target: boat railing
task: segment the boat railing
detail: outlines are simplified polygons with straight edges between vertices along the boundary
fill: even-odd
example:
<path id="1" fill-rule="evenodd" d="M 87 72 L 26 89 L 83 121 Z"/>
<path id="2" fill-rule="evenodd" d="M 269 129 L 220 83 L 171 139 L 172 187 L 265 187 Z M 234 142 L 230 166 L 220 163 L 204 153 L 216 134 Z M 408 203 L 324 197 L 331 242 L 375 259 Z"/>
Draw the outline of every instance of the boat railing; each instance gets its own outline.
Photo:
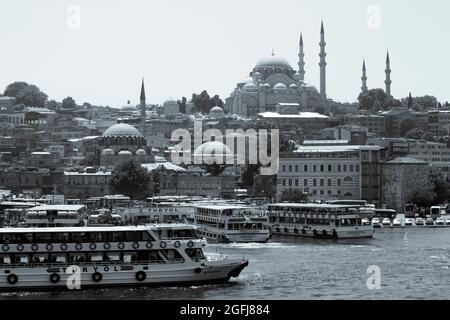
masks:
<path id="1" fill-rule="evenodd" d="M 127 266 L 133 266 L 147 264 L 180 264 L 185 262 L 185 259 L 174 259 L 172 260 L 150 260 L 129 262 L 109 261 L 85 262 L 75 262 L 77 261 L 69 262 L 43 263 L 39 263 L 5 264 L 6 263 L 0 264 L 0 268 L 46 268 L 66 268 L 70 266 L 88 267 L 91 266 L 118 266 L 122 267 Z"/>

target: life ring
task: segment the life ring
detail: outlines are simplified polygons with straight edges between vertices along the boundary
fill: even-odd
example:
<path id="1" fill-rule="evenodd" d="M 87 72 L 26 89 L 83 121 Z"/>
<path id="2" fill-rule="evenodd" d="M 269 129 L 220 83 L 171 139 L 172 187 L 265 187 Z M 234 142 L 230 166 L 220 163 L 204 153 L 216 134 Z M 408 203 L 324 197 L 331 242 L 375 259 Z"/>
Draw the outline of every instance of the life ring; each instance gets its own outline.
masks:
<path id="1" fill-rule="evenodd" d="M 153 247 L 153 243 L 151 242 L 147 242 L 146 244 L 146 248 L 151 249 Z"/>
<path id="2" fill-rule="evenodd" d="M 110 243 L 106 242 L 108 243 L 104 243 L 104 246 L 103 246 L 105 250 L 110 250 L 111 246 Z"/>
<path id="3" fill-rule="evenodd" d="M 98 272 L 94 272 L 96 273 L 93 273 L 92 278 L 93 281 L 98 283 L 99 282 L 102 280 L 102 274 Z"/>
<path id="4" fill-rule="evenodd" d="M 91 243 L 89 246 L 90 249 L 92 250 L 96 250 L 97 247 L 95 243 Z"/>
<path id="5" fill-rule="evenodd" d="M 288 228 L 284 228 L 284 232 L 287 233 L 288 233 L 289 229 L 288 231 Z"/>
<path id="6" fill-rule="evenodd" d="M 187 244 L 188 247 L 191 248 L 194 246 L 194 243 L 191 239 Z"/>
<path id="7" fill-rule="evenodd" d="M 3 244 L 2 249 L 4 252 L 10 251 L 9 250 L 10 248 L 8 244 Z"/>
<path id="8" fill-rule="evenodd" d="M 118 244 L 118 248 L 122 250 L 123 248 L 124 250 L 125 244 L 122 242 L 121 242 Z"/>
<path id="9" fill-rule="evenodd" d="M 9 274 L 11 275 L 8 275 L 7 280 L 9 284 L 13 285 L 17 283 L 18 282 L 18 278 L 17 275 L 13 274 Z"/>
<path id="10" fill-rule="evenodd" d="M 135 276 L 136 280 L 141 282 L 145 280 L 146 278 L 146 273 L 143 271 L 138 271 Z"/>
<path id="11" fill-rule="evenodd" d="M 56 273 L 54 273 L 50 275 L 50 282 L 55 284 L 59 282 L 60 280 L 60 275 Z"/>
<path id="12" fill-rule="evenodd" d="M 279 233 L 280 232 L 280 228 L 276 228 L 276 232 Z"/>
<path id="13" fill-rule="evenodd" d="M 313 231 L 313 235 L 316 236 L 318 235 L 318 232 L 315 228 Z"/>
<path id="14" fill-rule="evenodd" d="M 175 248 L 179 248 L 181 245 L 180 241 L 175 241 L 174 246 Z"/>
<path id="15" fill-rule="evenodd" d="M 77 251 L 82 250 L 82 246 L 83 247 L 81 243 L 77 243 L 75 246 L 76 250 L 79 250 Z"/>
<path id="16" fill-rule="evenodd" d="M 36 251 L 40 248 L 39 247 L 37 244 L 33 244 L 32 243 L 31 250 L 35 252 Z"/>
<path id="17" fill-rule="evenodd" d="M 62 243 L 60 247 L 60 248 L 62 251 L 66 251 L 68 248 L 67 244 L 66 243 Z"/>
<path id="18" fill-rule="evenodd" d="M 53 246 L 53 245 L 49 243 L 49 244 L 46 245 L 46 247 L 47 251 L 52 251 L 54 247 Z"/>
<path id="19" fill-rule="evenodd" d="M 20 252 L 22 252 L 24 250 L 24 246 L 22 244 L 18 244 L 17 246 L 17 250 Z"/>
<path id="20" fill-rule="evenodd" d="M 139 243 L 138 242 L 134 242 L 132 245 L 133 249 L 138 249 L 139 247 Z"/>
<path id="21" fill-rule="evenodd" d="M 203 270 L 199 267 L 194 270 L 196 274 L 197 273 L 201 273 L 202 271 Z"/>
<path id="22" fill-rule="evenodd" d="M 301 230 L 303 231 L 301 231 L 303 235 L 304 235 L 308 232 L 304 229 Z"/>
<path id="23" fill-rule="evenodd" d="M 161 242 L 160 243 L 160 247 L 162 248 L 166 248 L 167 244 L 167 243 L 163 241 Z"/>
<path id="24" fill-rule="evenodd" d="M 299 234 L 297 233 L 299 232 L 297 228 L 295 228 L 294 231 L 295 234 Z"/>

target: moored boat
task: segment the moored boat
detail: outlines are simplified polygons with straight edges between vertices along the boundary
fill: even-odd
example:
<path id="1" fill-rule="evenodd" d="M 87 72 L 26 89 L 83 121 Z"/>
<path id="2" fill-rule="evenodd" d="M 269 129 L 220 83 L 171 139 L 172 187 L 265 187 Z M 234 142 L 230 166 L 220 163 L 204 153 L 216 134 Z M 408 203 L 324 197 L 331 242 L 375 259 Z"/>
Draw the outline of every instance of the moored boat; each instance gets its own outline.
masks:
<path id="1" fill-rule="evenodd" d="M 119 227 L 86 227 L 22 228 L 0 229 L 0 275 L 0 290 L 13 291 L 27 289 L 43 290 L 50 289 L 71 289 L 70 282 L 78 279 L 81 288 L 112 286 L 140 286 L 186 284 L 199 284 L 225 282 L 238 276 L 248 264 L 247 260 L 204 255 L 203 249 L 206 245 L 206 240 L 199 237 L 194 226 L 178 224 Z"/>

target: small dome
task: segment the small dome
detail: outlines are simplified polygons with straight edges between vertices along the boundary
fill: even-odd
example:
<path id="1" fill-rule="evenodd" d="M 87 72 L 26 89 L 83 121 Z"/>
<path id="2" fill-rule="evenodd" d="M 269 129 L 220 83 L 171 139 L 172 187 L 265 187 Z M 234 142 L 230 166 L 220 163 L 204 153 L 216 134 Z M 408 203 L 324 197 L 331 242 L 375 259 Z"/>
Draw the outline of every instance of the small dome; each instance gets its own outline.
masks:
<path id="1" fill-rule="evenodd" d="M 269 89 L 273 87 L 268 83 L 266 83 L 262 86 L 267 89 Z"/>
<path id="2" fill-rule="evenodd" d="M 250 82 L 249 82 L 243 86 L 243 90 L 251 92 L 259 90 L 258 89 L 258 88 L 254 83 Z"/>
<path id="3" fill-rule="evenodd" d="M 167 99 L 165 102 L 164 100 L 163 106 L 173 104 L 178 104 L 177 100 L 173 99 L 174 98 L 171 98 Z"/>
<path id="4" fill-rule="evenodd" d="M 119 152 L 118 155 L 133 155 L 132 152 L 131 152 L 127 150 L 123 150 Z"/>
<path id="5" fill-rule="evenodd" d="M 105 149 L 101 152 L 102 157 L 103 156 L 112 155 L 114 155 L 114 151 L 112 149 L 108 148 L 107 148 Z"/>
<path id="6" fill-rule="evenodd" d="M 107 129 L 103 134 L 103 137 L 112 136 L 141 136 L 140 132 L 134 127 L 128 124 L 122 123 L 118 123 L 120 124 L 115 124 Z"/>
<path id="7" fill-rule="evenodd" d="M 211 141 L 203 144 L 198 147 L 195 151 L 194 156 L 201 156 L 205 157 L 210 156 L 224 156 L 228 157 L 233 155 L 232 152 L 229 147 L 222 143 L 217 141 Z"/>
<path id="8" fill-rule="evenodd" d="M 297 85 L 293 83 L 294 84 L 292 84 L 288 87 L 291 89 L 298 89 L 298 86 Z"/>
<path id="9" fill-rule="evenodd" d="M 282 83 L 279 83 L 277 84 L 273 87 L 275 90 L 287 90 L 287 89 L 286 85 Z"/>
<path id="10" fill-rule="evenodd" d="M 136 151 L 136 155 L 146 155 L 147 154 L 145 150 L 141 149 L 139 149 Z"/>
<path id="11" fill-rule="evenodd" d="M 239 82 L 237 83 L 241 84 L 245 84 L 253 81 L 253 78 L 251 77 L 246 77 L 246 78 Z"/>
<path id="12" fill-rule="evenodd" d="M 224 113 L 224 111 L 221 107 L 217 106 L 213 107 L 210 111 L 210 113 Z"/>

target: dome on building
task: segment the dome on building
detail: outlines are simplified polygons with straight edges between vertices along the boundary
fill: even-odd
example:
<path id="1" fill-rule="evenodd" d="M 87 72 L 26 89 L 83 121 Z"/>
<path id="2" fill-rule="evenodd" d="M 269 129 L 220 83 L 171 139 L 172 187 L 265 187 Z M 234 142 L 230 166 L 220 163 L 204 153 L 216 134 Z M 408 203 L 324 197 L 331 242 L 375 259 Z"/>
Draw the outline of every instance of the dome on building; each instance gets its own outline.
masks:
<path id="1" fill-rule="evenodd" d="M 174 98 L 170 98 L 166 100 L 165 100 L 163 104 L 163 106 L 173 104 L 178 104 L 177 100 L 173 99 Z"/>
<path id="2" fill-rule="evenodd" d="M 253 78 L 251 77 L 246 77 L 246 78 L 239 82 L 237 83 L 241 84 L 245 84 L 253 81 Z"/>
<path id="3" fill-rule="evenodd" d="M 259 90 L 258 89 L 258 88 L 254 83 L 250 82 L 249 82 L 243 86 L 243 90 L 251 92 Z"/>
<path id="4" fill-rule="evenodd" d="M 273 55 L 269 56 L 262 59 L 257 62 L 256 67 L 256 68 L 271 67 L 284 67 L 291 68 L 291 67 L 288 61 L 281 57 Z"/>
<path id="5" fill-rule="evenodd" d="M 133 155 L 132 152 L 131 152 L 127 150 L 123 150 L 119 152 L 118 155 Z"/>
<path id="6" fill-rule="evenodd" d="M 277 84 L 273 87 L 275 90 L 287 90 L 287 86 L 286 85 L 282 83 L 279 83 Z"/>
<path id="7" fill-rule="evenodd" d="M 264 85 L 263 83 L 263 87 L 267 89 L 271 89 L 272 87 L 269 83 L 265 83 Z"/>
<path id="8" fill-rule="evenodd" d="M 298 86 L 297 85 L 293 83 L 294 84 L 292 84 L 288 87 L 291 89 L 298 89 Z"/>
<path id="9" fill-rule="evenodd" d="M 109 148 L 107 148 L 103 150 L 102 149 L 101 156 L 113 155 L 115 154 L 113 150 Z"/>
<path id="10" fill-rule="evenodd" d="M 224 115 L 224 111 L 221 107 L 217 106 L 216 106 L 211 109 L 209 114 L 212 115 Z"/>
<path id="11" fill-rule="evenodd" d="M 217 141 L 211 141 L 203 144 L 198 147 L 195 151 L 194 156 L 201 156 L 205 157 L 210 156 L 222 156 L 226 157 L 233 156 L 233 154 L 229 147 L 222 143 Z"/>
<path id="12" fill-rule="evenodd" d="M 141 136 L 141 133 L 134 127 L 128 124 L 122 123 L 118 123 L 120 124 L 115 124 L 110 127 L 106 130 L 105 131 L 102 136 L 104 137 L 111 136 Z"/>
<path id="13" fill-rule="evenodd" d="M 141 149 L 139 149 L 136 151 L 136 155 L 146 155 L 147 154 L 145 150 Z"/>

